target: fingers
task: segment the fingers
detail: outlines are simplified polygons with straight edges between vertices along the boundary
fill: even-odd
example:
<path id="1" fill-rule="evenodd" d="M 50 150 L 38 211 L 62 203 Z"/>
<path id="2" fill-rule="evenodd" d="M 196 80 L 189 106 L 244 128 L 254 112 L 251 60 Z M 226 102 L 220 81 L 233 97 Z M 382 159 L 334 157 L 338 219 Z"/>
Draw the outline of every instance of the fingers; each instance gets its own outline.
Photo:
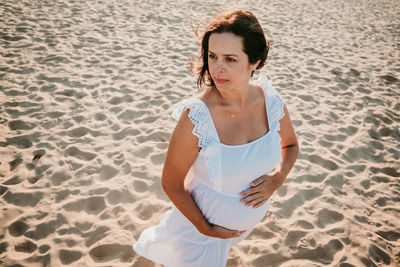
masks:
<path id="1" fill-rule="evenodd" d="M 239 231 L 237 236 L 239 236 L 245 233 L 247 231 L 245 230 L 241 231 Z"/>
<path id="2" fill-rule="evenodd" d="M 241 199 L 240 202 L 247 206 L 252 206 L 255 208 L 262 206 L 266 201 L 270 198 L 271 194 L 263 194 L 260 192 L 250 195 L 249 195 Z"/>
<path id="3" fill-rule="evenodd" d="M 266 199 L 260 196 L 261 197 L 258 197 L 252 200 L 245 203 L 245 204 L 247 207 L 256 205 L 257 204 L 265 200 L 266 202 Z"/>
<path id="4" fill-rule="evenodd" d="M 257 208 L 261 206 L 265 203 L 267 203 L 265 202 L 269 199 L 265 199 L 261 201 L 253 205 L 255 206 L 252 207 Z"/>
<path id="5" fill-rule="evenodd" d="M 264 180 L 265 176 L 262 176 L 256 179 L 252 182 L 251 183 L 250 185 L 253 186 L 253 187 L 258 185 L 262 183 L 263 181 L 264 183 Z"/>
<path id="6" fill-rule="evenodd" d="M 238 237 L 247 231 L 245 230 L 241 231 L 235 231 L 235 234 L 231 237 Z"/>
<path id="7" fill-rule="evenodd" d="M 258 189 L 253 187 L 254 188 L 250 188 L 246 190 L 241 192 L 240 195 L 241 197 L 251 195 L 256 193 L 260 191 Z"/>
<path id="8" fill-rule="evenodd" d="M 240 202 L 246 204 L 244 205 L 249 206 L 248 203 L 249 203 L 260 198 L 262 198 L 261 194 L 259 193 L 254 193 L 256 194 L 252 194 L 245 197 L 240 200 Z"/>
<path id="9" fill-rule="evenodd" d="M 226 239 L 231 238 L 238 237 L 247 231 L 245 230 L 241 230 L 243 231 L 237 230 L 233 230 L 220 226 L 215 225 L 214 228 L 214 234 L 211 236 Z"/>
<path id="10" fill-rule="evenodd" d="M 259 192 L 259 189 L 257 187 L 265 181 L 266 175 L 265 175 L 258 178 L 251 182 L 251 188 L 250 188 L 246 190 L 241 192 L 240 195 L 241 197 L 252 194 Z"/>

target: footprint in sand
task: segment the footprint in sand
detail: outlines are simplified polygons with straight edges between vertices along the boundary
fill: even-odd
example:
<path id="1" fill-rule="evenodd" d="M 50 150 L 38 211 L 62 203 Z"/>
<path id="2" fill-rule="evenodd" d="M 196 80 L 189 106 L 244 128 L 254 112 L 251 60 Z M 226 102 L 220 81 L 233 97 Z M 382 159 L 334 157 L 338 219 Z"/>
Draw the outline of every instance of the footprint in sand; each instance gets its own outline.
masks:
<path id="1" fill-rule="evenodd" d="M 52 185 L 56 186 L 60 185 L 66 181 L 70 179 L 71 179 L 71 175 L 68 174 L 63 171 L 61 171 L 54 173 L 51 177 L 51 179 Z"/>
<path id="2" fill-rule="evenodd" d="M 280 208 L 279 212 L 278 213 L 285 218 L 290 218 L 295 210 L 303 205 L 306 201 L 310 201 L 318 197 L 322 194 L 322 189 L 317 187 L 313 187 L 315 188 L 305 189 L 299 189 L 298 193 L 286 201 L 281 204 L 281 203 L 276 202 L 275 205 Z"/>
<path id="3" fill-rule="evenodd" d="M 35 128 L 36 124 L 28 122 L 27 122 L 20 120 L 13 120 L 8 123 L 9 128 L 13 131 L 16 130 L 30 130 L 34 128 Z"/>
<path id="4" fill-rule="evenodd" d="M 48 245 L 46 244 L 42 245 L 39 247 L 39 252 L 42 254 L 46 253 L 49 249 L 50 249 L 52 248 Z"/>
<path id="5" fill-rule="evenodd" d="M 67 223 L 66 219 L 61 214 L 57 214 L 57 219 L 53 220 L 51 220 L 45 223 L 41 223 L 37 225 L 36 226 L 34 230 L 28 231 L 24 234 L 25 236 L 35 240 L 41 240 L 46 238 L 50 235 L 54 233 L 61 226 Z"/>
<path id="6" fill-rule="evenodd" d="M 326 209 L 322 209 L 318 214 L 318 218 L 317 225 L 323 228 L 330 224 L 336 223 L 343 220 L 343 215 L 335 211 L 330 210 Z"/>
<path id="7" fill-rule="evenodd" d="M 96 154 L 88 152 L 83 151 L 74 146 L 70 146 L 65 152 L 68 156 L 76 157 L 77 158 L 83 160 L 89 161 L 95 158 L 96 156 Z"/>
<path id="8" fill-rule="evenodd" d="M 297 242 L 307 234 L 307 232 L 303 231 L 290 231 L 287 235 L 285 242 L 285 246 L 286 245 L 290 247 L 295 247 L 297 246 Z"/>
<path id="9" fill-rule="evenodd" d="M 103 181 L 108 180 L 115 176 L 119 173 L 119 170 L 116 169 L 111 166 L 107 165 L 103 165 L 100 169 L 99 174 L 101 180 Z"/>
<path id="10" fill-rule="evenodd" d="M 96 215 L 102 212 L 106 207 L 106 205 L 103 197 L 99 197 L 93 196 L 95 197 L 91 197 L 84 199 L 79 199 L 77 200 L 64 205 L 65 210 L 77 212 L 84 211 L 89 214 L 96 214 Z"/>
<path id="11" fill-rule="evenodd" d="M 126 262 L 130 261 L 133 257 L 134 256 L 134 252 L 131 246 L 116 244 L 103 244 L 105 245 L 100 245 L 95 247 L 89 251 L 89 254 L 94 261 L 96 262 L 100 262 L 105 263 L 103 262 L 111 261 L 117 258 L 119 258 L 122 262 Z"/>
<path id="12" fill-rule="evenodd" d="M 10 234 L 13 236 L 17 237 L 23 235 L 27 230 L 29 228 L 28 225 L 21 221 L 15 221 L 15 222 L 11 224 L 8 228 Z"/>
<path id="13" fill-rule="evenodd" d="M 342 243 L 337 239 L 333 239 L 328 242 L 328 243 L 324 245 L 320 245 L 314 249 L 312 249 L 309 247 L 298 246 L 297 252 L 292 254 L 292 258 L 309 259 L 311 260 L 318 259 L 318 262 L 320 262 L 325 266 L 329 265 L 332 261 L 336 254 L 340 252 L 343 248 L 344 247 Z"/>
<path id="14" fill-rule="evenodd" d="M 9 191 L 4 195 L 3 199 L 8 203 L 10 203 L 21 207 L 25 207 L 29 206 L 31 207 L 35 207 L 39 201 L 43 199 L 43 193 L 41 192 L 27 193 L 14 193 L 10 191 Z"/>
<path id="15" fill-rule="evenodd" d="M 6 185 L 15 185 L 20 183 L 23 182 L 23 178 L 19 176 L 17 176 L 17 175 L 9 179 L 2 184 Z"/>
<path id="16" fill-rule="evenodd" d="M 6 145 L 4 146 L 11 145 L 12 145 L 18 148 L 20 148 L 24 149 L 32 147 L 32 140 L 35 139 L 36 139 L 37 135 L 35 134 L 33 135 L 25 135 L 8 138 L 6 138 Z"/>
<path id="17" fill-rule="evenodd" d="M 29 240 L 24 241 L 26 242 L 19 243 L 15 245 L 15 250 L 19 252 L 30 253 L 34 252 L 37 248 L 37 245 L 31 241 Z"/>
<path id="18" fill-rule="evenodd" d="M 115 205 L 122 202 L 123 203 L 133 203 L 137 200 L 136 199 L 128 190 L 117 191 L 119 190 L 112 190 L 107 194 L 106 198 L 108 202 L 112 205 Z"/>
<path id="19" fill-rule="evenodd" d="M 70 264 L 78 260 L 82 257 L 82 253 L 80 251 L 70 250 L 64 250 L 64 249 L 59 251 L 59 257 L 62 263 L 66 265 Z"/>
<path id="20" fill-rule="evenodd" d="M 368 251 L 369 256 L 374 259 L 375 262 L 379 262 L 384 263 L 388 266 L 391 262 L 391 258 L 389 255 L 376 245 L 375 244 L 371 244 Z"/>
<path id="21" fill-rule="evenodd" d="M 142 132 L 138 131 L 140 130 L 134 129 L 128 127 L 112 135 L 113 139 L 114 140 L 118 141 L 123 139 L 129 136 L 136 136 L 140 134 Z"/>
<path id="22" fill-rule="evenodd" d="M 109 234 L 110 228 L 105 226 L 99 226 L 94 230 L 90 232 L 86 232 L 82 234 L 82 237 L 86 238 L 86 242 L 85 243 L 86 247 L 90 247 L 91 246 L 95 243 L 104 238 Z"/>

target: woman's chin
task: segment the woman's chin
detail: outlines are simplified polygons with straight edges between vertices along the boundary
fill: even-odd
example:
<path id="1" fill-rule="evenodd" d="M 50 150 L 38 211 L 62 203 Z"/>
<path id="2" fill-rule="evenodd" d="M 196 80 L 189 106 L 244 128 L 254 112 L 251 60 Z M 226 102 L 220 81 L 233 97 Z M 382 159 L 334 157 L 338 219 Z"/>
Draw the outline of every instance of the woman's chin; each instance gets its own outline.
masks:
<path id="1" fill-rule="evenodd" d="M 215 86 L 219 91 L 224 92 L 229 92 L 229 87 L 230 89 L 229 82 L 224 82 L 226 83 L 215 83 Z"/>

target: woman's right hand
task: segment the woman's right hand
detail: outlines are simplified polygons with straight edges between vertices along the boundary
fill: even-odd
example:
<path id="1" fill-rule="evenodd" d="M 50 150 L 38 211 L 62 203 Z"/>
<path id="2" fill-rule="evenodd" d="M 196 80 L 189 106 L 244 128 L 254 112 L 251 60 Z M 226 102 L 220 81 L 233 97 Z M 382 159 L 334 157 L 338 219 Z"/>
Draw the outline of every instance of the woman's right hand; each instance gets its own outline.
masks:
<path id="1" fill-rule="evenodd" d="M 226 239 L 238 237 L 247 231 L 245 230 L 241 231 L 237 230 L 233 230 L 217 225 L 210 224 L 210 225 L 206 231 L 202 232 L 202 234 L 212 237 L 217 238 Z"/>

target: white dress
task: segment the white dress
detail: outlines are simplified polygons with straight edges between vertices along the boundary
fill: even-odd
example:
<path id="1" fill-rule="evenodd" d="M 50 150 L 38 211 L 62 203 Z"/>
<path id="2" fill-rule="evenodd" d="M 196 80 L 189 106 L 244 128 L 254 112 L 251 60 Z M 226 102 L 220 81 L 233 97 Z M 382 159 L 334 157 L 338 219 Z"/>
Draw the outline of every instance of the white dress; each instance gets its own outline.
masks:
<path id="1" fill-rule="evenodd" d="M 240 201 L 239 193 L 248 188 L 253 180 L 271 172 L 282 160 L 279 131 L 280 127 L 279 121 L 284 115 L 282 99 L 265 76 L 261 76 L 256 82 L 262 89 L 264 94 L 269 125 L 269 131 L 263 136 L 249 143 L 238 145 L 227 145 L 220 142 L 219 138 L 210 113 L 206 104 L 197 98 L 186 99 L 174 105 L 172 115 L 174 119 L 178 120 L 182 111 L 186 108 L 190 109 L 189 116 L 194 125 L 193 134 L 199 138 L 198 144 L 201 149 L 195 161 L 191 167 L 185 179 L 185 184 L 199 208 L 207 220 L 211 223 L 235 230 L 247 230 L 239 237 L 228 239 L 214 238 L 201 234 L 191 223 L 175 206 L 164 215 L 160 223 L 143 231 L 134 246 L 134 250 L 140 255 L 166 267 L 222 267 L 226 265 L 229 248 L 240 241 L 247 237 L 256 225 L 265 215 L 269 205 L 269 200 L 259 208 L 247 207 Z"/>

